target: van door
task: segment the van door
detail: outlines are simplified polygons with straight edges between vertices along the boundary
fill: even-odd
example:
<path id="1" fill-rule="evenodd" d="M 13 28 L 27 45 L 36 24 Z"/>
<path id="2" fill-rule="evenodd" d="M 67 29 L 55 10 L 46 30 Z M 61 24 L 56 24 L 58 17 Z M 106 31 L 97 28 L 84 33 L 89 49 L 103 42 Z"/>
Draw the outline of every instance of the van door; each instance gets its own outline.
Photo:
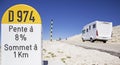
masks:
<path id="1" fill-rule="evenodd" d="M 98 22 L 97 24 L 98 36 L 104 38 L 111 38 L 112 30 L 112 23 L 108 22 Z"/>

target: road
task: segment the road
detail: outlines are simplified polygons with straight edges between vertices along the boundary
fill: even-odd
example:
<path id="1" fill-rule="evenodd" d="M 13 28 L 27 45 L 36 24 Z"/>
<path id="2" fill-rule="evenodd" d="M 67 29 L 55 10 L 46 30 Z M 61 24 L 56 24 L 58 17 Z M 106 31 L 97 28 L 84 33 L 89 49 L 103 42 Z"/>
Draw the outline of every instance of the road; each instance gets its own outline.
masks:
<path id="1" fill-rule="evenodd" d="M 61 42 L 64 42 L 69 43 L 77 46 L 86 48 L 87 49 L 100 50 L 98 51 L 106 52 L 112 55 L 114 55 L 120 58 L 120 44 L 116 44 L 102 43 L 84 43 L 78 42 L 80 43 L 76 42 L 78 43 L 73 43 L 72 41 L 72 43 L 64 41 Z"/>

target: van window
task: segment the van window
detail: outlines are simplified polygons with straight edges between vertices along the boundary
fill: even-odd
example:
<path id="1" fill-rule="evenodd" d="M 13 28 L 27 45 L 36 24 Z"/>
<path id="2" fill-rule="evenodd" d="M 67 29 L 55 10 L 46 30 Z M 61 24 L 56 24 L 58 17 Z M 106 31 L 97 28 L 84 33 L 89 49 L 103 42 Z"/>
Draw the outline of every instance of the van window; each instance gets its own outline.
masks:
<path id="1" fill-rule="evenodd" d="M 89 26 L 89 30 L 91 30 L 91 26 Z"/>
<path id="2" fill-rule="evenodd" d="M 87 27 L 86 32 L 88 32 L 88 28 Z"/>
<path id="3" fill-rule="evenodd" d="M 96 24 L 93 24 L 93 28 L 96 28 Z"/>
<path id="4" fill-rule="evenodd" d="M 82 34 L 86 33 L 85 32 L 85 30 L 82 30 Z"/>

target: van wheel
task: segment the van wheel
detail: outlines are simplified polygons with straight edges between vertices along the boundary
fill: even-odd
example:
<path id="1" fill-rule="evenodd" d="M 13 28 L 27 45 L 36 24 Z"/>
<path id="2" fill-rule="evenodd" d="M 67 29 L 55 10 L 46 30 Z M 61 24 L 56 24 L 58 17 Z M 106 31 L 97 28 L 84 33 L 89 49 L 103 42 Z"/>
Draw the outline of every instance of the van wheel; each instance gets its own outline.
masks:
<path id="1" fill-rule="evenodd" d="M 94 41 L 91 37 L 90 40 L 91 42 L 95 42 Z"/>
<path id="2" fill-rule="evenodd" d="M 85 42 L 85 41 L 82 37 L 82 41 Z"/>
<path id="3" fill-rule="evenodd" d="M 108 41 L 104 40 L 103 43 L 106 43 Z"/>

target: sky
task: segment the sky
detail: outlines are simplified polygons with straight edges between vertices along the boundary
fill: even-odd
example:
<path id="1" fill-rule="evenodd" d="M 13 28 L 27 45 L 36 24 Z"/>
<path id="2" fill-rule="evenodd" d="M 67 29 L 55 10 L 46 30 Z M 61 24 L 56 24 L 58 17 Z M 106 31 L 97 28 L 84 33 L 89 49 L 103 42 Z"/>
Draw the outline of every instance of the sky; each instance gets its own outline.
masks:
<path id="1" fill-rule="evenodd" d="M 53 19 L 53 39 L 63 38 L 61 39 L 67 38 L 73 36 L 77 34 L 80 34 L 83 26 L 87 24 L 96 20 L 104 21 L 108 21 L 113 23 L 113 26 L 120 25 L 120 0 L 0 0 L 0 21 L 2 18 L 2 16 L 7 9 L 12 6 L 18 4 L 26 4 L 31 6 L 35 8 L 39 13 L 41 17 L 42 21 L 42 27 L 43 35 L 42 35 L 44 40 L 46 40 L 50 39 L 50 20 Z M 0 31 L 1 33 L 1 28 Z"/>

